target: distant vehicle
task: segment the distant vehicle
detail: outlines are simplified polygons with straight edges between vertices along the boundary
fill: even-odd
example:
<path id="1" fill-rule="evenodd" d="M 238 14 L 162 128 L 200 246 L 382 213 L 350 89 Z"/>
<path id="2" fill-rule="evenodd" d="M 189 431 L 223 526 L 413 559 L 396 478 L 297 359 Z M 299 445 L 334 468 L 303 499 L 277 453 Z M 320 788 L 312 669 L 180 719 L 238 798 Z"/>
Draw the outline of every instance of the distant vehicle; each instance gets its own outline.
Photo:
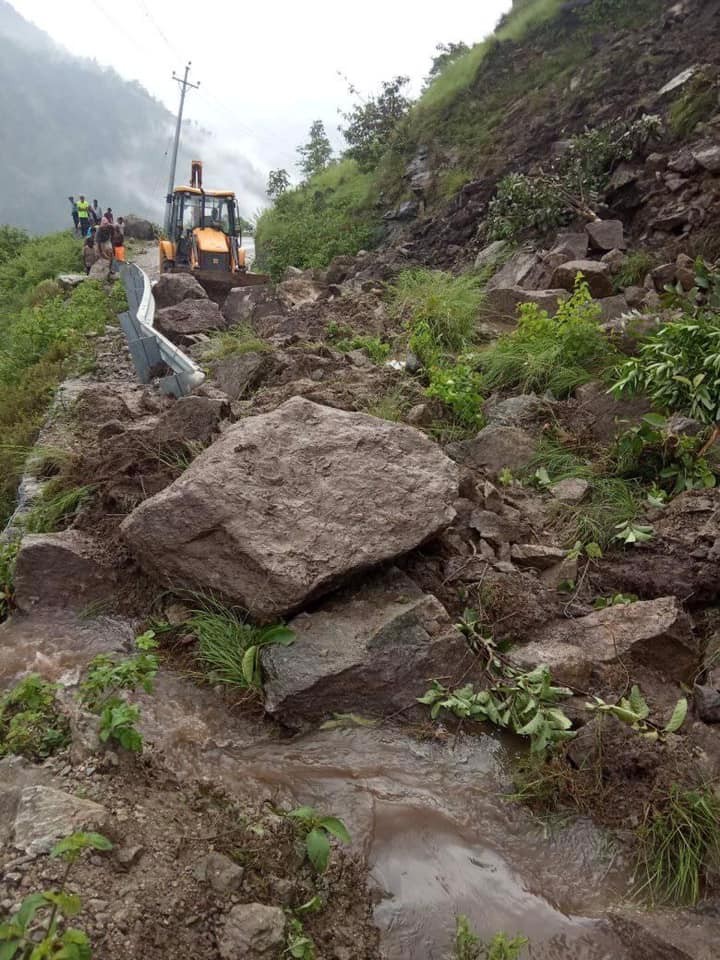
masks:
<path id="1" fill-rule="evenodd" d="M 217 299 L 232 288 L 269 283 L 269 275 L 250 273 L 246 267 L 245 251 L 242 247 L 241 221 L 234 192 L 204 190 L 202 183 L 202 162 L 193 160 L 191 167 L 191 185 L 174 187 L 167 236 L 161 239 L 159 246 L 160 272 L 191 272 L 212 297 Z"/>

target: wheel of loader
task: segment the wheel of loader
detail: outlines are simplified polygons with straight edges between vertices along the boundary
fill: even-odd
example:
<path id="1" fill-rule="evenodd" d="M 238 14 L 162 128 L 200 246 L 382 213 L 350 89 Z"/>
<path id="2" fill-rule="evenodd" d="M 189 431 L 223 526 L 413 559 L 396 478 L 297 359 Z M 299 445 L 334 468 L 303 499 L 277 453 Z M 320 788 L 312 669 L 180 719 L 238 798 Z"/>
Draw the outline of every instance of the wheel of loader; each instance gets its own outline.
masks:
<path id="1" fill-rule="evenodd" d="M 166 259 L 162 261 L 161 269 L 161 273 L 166 273 L 174 271 L 175 264 L 174 260 Z"/>

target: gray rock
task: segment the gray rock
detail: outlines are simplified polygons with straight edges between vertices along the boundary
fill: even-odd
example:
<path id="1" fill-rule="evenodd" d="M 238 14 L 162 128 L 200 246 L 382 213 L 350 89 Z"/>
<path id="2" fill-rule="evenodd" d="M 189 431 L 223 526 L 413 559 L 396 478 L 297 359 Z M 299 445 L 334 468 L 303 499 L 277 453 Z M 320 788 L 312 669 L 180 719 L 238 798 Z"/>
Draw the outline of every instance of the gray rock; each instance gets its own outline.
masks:
<path id="1" fill-rule="evenodd" d="M 327 289 L 326 285 L 312 279 L 304 277 L 295 277 L 279 284 L 276 289 L 276 294 L 282 306 L 287 309 L 294 309 L 298 307 L 314 303 L 327 295 Z"/>
<path id="2" fill-rule="evenodd" d="M 513 649 L 513 659 L 526 668 L 542 663 L 550 667 L 555 679 L 560 682 L 582 686 L 587 683 L 596 665 L 613 663 L 627 655 L 643 664 L 665 673 L 674 680 L 680 680 L 694 667 L 697 655 L 697 645 L 693 638 L 690 620 L 675 597 L 663 598 L 610 607 L 574 620 L 560 620 L 551 622 L 537 631 L 531 643 Z"/>
<path id="3" fill-rule="evenodd" d="M 667 165 L 669 169 L 676 173 L 684 175 L 688 175 L 693 173 L 697 170 L 699 165 L 692 152 L 689 148 L 684 147 L 670 158 Z"/>
<path id="4" fill-rule="evenodd" d="M 589 481 L 581 478 L 568 478 L 555 483 L 550 487 L 550 491 L 555 499 L 563 503 L 574 505 L 582 503 L 590 493 L 591 485 Z"/>
<path id="5" fill-rule="evenodd" d="M 520 470 L 528 465 L 535 455 L 538 443 L 529 433 L 517 427 L 497 426 L 485 426 L 474 439 L 451 444 L 447 448 L 448 454 L 459 463 L 474 470 L 485 470 L 493 474 L 499 473 L 506 467 L 512 471 Z"/>
<path id="6" fill-rule="evenodd" d="M 565 551 L 555 547 L 532 544 L 514 544 L 511 549 L 511 560 L 519 569 L 532 569 L 540 571 L 546 570 L 562 562 L 565 557 Z"/>
<path id="7" fill-rule="evenodd" d="M 692 149 L 692 155 L 696 162 L 704 169 L 712 173 L 720 173 L 720 144 L 711 143 Z"/>
<path id="8" fill-rule="evenodd" d="M 169 487 L 142 503 L 122 524 L 121 531 L 143 566 L 170 581 L 213 591 L 243 605 L 255 618 L 268 619 L 296 610 L 307 601 L 338 586 L 345 578 L 405 553 L 434 536 L 453 521 L 459 471 L 434 443 L 414 428 L 326 407 L 296 396 L 268 414 L 247 418 L 227 430 Z"/>
<path id="9" fill-rule="evenodd" d="M 694 698 L 699 717 L 703 722 L 711 724 L 720 723 L 720 691 L 713 687 L 695 684 L 694 689 Z"/>
<path id="10" fill-rule="evenodd" d="M 99 259 L 94 262 L 90 268 L 87 278 L 91 280 L 97 280 L 101 282 L 109 280 L 110 276 L 111 262 L 105 259 Z"/>
<path id="11" fill-rule="evenodd" d="M 565 262 L 586 259 L 589 245 L 589 238 L 587 233 L 574 232 L 574 233 L 565 232 L 558 235 L 552 248 L 545 259 L 553 268 Z"/>
<path id="12" fill-rule="evenodd" d="M 116 571 L 106 563 L 100 543 L 77 530 L 68 530 L 59 533 L 29 534 L 23 537 L 15 568 L 15 601 L 19 610 L 25 613 L 36 607 L 82 609 L 95 602 L 110 601 L 117 595 L 119 584 Z"/>
<path id="13" fill-rule="evenodd" d="M 32 856 L 49 852 L 58 840 L 80 830 L 102 832 L 109 828 L 110 816 L 106 808 L 94 802 L 77 797 L 48 786 L 29 786 L 21 790 L 13 827 L 13 846 Z"/>
<path id="14" fill-rule="evenodd" d="M 701 68 L 698 64 L 685 69 L 668 81 L 660 90 L 656 96 L 663 97 L 670 93 L 679 89 L 687 84 Z"/>
<path id="15" fill-rule="evenodd" d="M 405 200 L 398 207 L 390 210 L 383 215 L 383 220 L 388 221 L 398 221 L 400 222 L 413 220 L 418 216 L 420 209 L 419 205 L 416 201 L 410 200 Z"/>
<path id="16" fill-rule="evenodd" d="M 168 307 L 174 306 L 186 300 L 203 300 L 208 299 L 206 291 L 191 274 L 177 274 L 167 273 L 162 275 L 152 289 L 156 307 L 158 311 Z"/>
<path id="17" fill-rule="evenodd" d="M 590 246 L 592 250 L 608 252 L 615 249 L 622 250 L 626 248 L 624 236 L 624 228 L 622 222 L 618 220 L 600 220 L 586 224 L 586 229 L 590 242 Z"/>
<path id="18" fill-rule="evenodd" d="M 683 201 L 678 203 L 670 203 L 663 207 L 653 220 L 651 225 L 654 229 L 666 232 L 674 231 L 688 223 L 690 214 L 689 209 Z"/>
<path id="19" fill-rule="evenodd" d="M 210 372 L 213 382 L 232 400 L 240 400 L 258 388 L 263 381 L 274 372 L 277 367 L 277 362 L 273 354 L 269 351 L 254 351 L 243 354 L 231 355 L 211 363 Z"/>
<path id="20" fill-rule="evenodd" d="M 131 214 L 124 217 L 124 234 L 127 239 L 135 239 L 149 241 L 153 241 L 156 237 L 156 229 L 152 222 L 146 219 Z"/>
<path id="21" fill-rule="evenodd" d="M 705 429 L 704 425 L 695 419 L 681 414 L 675 413 L 667 420 L 667 433 L 677 436 L 684 436 L 695 437 Z"/>
<path id="22" fill-rule="evenodd" d="M 194 878 L 209 885 L 216 893 L 223 894 L 238 892 L 242 884 L 244 873 L 244 869 L 228 857 L 218 852 L 210 852 L 199 860 L 195 865 L 193 871 Z"/>
<path id="23" fill-rule="evenodd" d="M 280 302 L 273 289 L 268 285 L 256 285 L 256 286 L 236 288 L 229 292 L 222 306 L 222 313 L 229 326 L 247 326 L 256 328 L 259 321 L 267 317 L 285 314 L 285 308 Z"/>
<path id="24" fill-rule="evenodd" d="M 495 546 L 505 543 L 516 543 L 525 541 L 530 535 L 531 531 L 529 525 L 526 521 L 505 516 L 489 510 L 474 510 L 467 524 L 480 535 L 482 539 Z"/>
<path id="25" fill-rule="evenodd" d="M 222 960 L 277 960 L 282 954 L 285 942 L 286 917 L 282 908 L 256 903 L 235 905 L 225 918 L 217 937 L 219 954 Z"/>
<path id="26" fill-rule="evenodd" d="M 569 295 L 565 289 L 527 290 L 519 287 L 496 287 L 487 290 L 482 308 L 484 313 L 488 313 L 497 317 L 516 320 L 518 307 L 524 303 L 532 303 L 545 310 L 552 316 L 556 314 L 559 303 L 567 299 Z"/>
<path id="27" fill-rule="evenodd" d="M 74 289 L 82 283 L 89 279 L 86 274 L 60 274 L 56 279 L 59 286 L 64 290 L 70 290 Z"/>
<path id="28" fill-rule="evenodd" d="M 495 289 L 508 289 L 516 287 L 527 289 L 538 289 L 546 286 L 548 270 L 541 257 L 535 251 L 519 250 L 511 256 L 499 271 L 488 282 L 486 289 L 489 292 Z"/>
<path id="29" fill-rule="evenodd" d="M 675 283 L 677 267 L 676 263 L 667 263 L 654 268 L 651 272 L 651 276 L 655 287 L 658 292 L 663 292 L 666 285 Z"/>
<path id="30" fill-rule="evenodd" d="M 597 303 L 600 308 L 600 322 L 606 324 L 610 324 L 628 312 L 628 305 L 626 299 L 623 295 L 617 295 L 600 299 Z M 615 329 L 615 326 L 610 329 Z"/>
<path id="31" fill-rule="evenodd" d="M 592 296 L 599 299 L 613 295 L 614 291 L 608 265 L 601 262 L 586 260 L 578 260 L 565 263 L 556 268 L 551 281 L 553 287 L 558 287 L 570 291 L 574 289 L 577 276 L 580 272 L 588 284 Z"/>
<path id="32" fill-rule="evenodd" d="M 484 410 L 488 426 L 504 426 L 521 427 L 529 431 L 533 428 L 541 428 L 552 413 L 552 404 L 535 394 L 522 394 L 500 401 L 488 401 Z"/>
<path id="33" fill-rule="evenodd" d="M 475 269 L 481 269 L 485 267 L 495 267 L 500 264 L 508 247 L 507 241 L 497 240 L 484 247 L 477 255 L 475 261 Z"/>
<path id="34" fill-rule="evenodd" d="M 636 286 L 632 286 L 624 289 L 624 295 L 627 303 L 630 308 L 638 308 L 642 307 L 649 292 L 644 287 Z"/>
<path id="35" fill-rule="evenodd" d="M 207 299 L 186 299 L 179 304 L 161 309 L 155 313 L 155 327 L 172 341 L 185 344 L 189 334 L 207 333 L 220 329 L 224 329 L 227 325 L 226 321 L 216 303 Z"/>
<path id="36" fill-rule="evenodd" d="M 612 275 L 615 275 L 619 273 L 623 266 L 625 261 L 625 255 L 622 250 L 614 249 L 604 254 L 600 261 L 607 264 Z"/>
<path id="37" fill-rule="evenodd" d="M 288 623 L 297 636 L 292 646 L 267 646 L 262 653 L 266 710 L 294 728 L 340 711 L 382 714 L 402 709 L 424 693 L 432 676 L 460 676 L 469 663 L 467 644 L 440 603 L 396 568 L 334 595 L 311 614 L 301 614 Z"/>

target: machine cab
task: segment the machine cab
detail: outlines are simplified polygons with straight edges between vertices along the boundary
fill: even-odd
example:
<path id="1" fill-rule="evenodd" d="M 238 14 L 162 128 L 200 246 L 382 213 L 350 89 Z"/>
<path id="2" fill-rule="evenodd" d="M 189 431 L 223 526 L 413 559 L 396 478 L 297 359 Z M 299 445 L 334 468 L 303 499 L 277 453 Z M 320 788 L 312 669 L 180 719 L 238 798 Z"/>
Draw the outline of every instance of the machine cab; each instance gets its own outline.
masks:
<path id="1" fill-rule="evenodd" d="M 172 258 L 174 266 L 224 272 L 234 272 L 245 269 L 245 256 L 241 246 L 242 236 L 235 195 L 229 192 L 207 191 L 194 187 L 178 187 L 173 193 L 168 240 L 173 247 Z"/>

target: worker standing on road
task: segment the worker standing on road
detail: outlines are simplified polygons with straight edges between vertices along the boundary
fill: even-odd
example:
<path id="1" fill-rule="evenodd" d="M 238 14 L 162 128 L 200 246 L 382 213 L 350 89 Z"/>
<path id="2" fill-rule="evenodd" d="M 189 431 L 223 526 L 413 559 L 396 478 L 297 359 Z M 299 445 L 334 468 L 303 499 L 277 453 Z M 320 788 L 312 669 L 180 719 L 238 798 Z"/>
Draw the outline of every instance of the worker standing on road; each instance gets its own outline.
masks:
<path id="1" fill-rule="evenodd" d="M 86 237 L 83 249 L 83 258 L 86 270 L 86 274 L 89 274 L 92 266 L 98 259 L 98 253 L 95 246 L 95 228 L 91 227 L 88 237 Z"/>
<path id="2" fill-rule="evenodd" d="M 108 207 L 103 216 L 111 225 L 114 221 L 112 209 Z"/>
<path id="3" fill-rule="evenodd" d="M 84 195 L 80 195 L 77 206 L 80 233 L 82 237 L 86 236 L 88 230 L 90 218 L 90 204 L 85 199 Z"/>
<path id="4" fill-rule="evenodd" d="M 92 203 L 91 214 L 91 218 L 94 222 L 94 225 L 97 226 L 100 224 L 102 217 L 102 213 L 97 199 L 94 199 Z"/>
<path id="5" fill-rule="evenodd" d="M 125 262 L 124 229 L 124 220 L 121 216 L 113 227 L 112 237 L 113 251 L 115 260 Z"/>
<path id="6" fill-rule="evenodd" d="M 78 207 L 73 196 L 69 196 L 68 199 L 71 205 L 71 213 L 74 225 L 74 228 L 77 233 L 79 226 Z"/>

